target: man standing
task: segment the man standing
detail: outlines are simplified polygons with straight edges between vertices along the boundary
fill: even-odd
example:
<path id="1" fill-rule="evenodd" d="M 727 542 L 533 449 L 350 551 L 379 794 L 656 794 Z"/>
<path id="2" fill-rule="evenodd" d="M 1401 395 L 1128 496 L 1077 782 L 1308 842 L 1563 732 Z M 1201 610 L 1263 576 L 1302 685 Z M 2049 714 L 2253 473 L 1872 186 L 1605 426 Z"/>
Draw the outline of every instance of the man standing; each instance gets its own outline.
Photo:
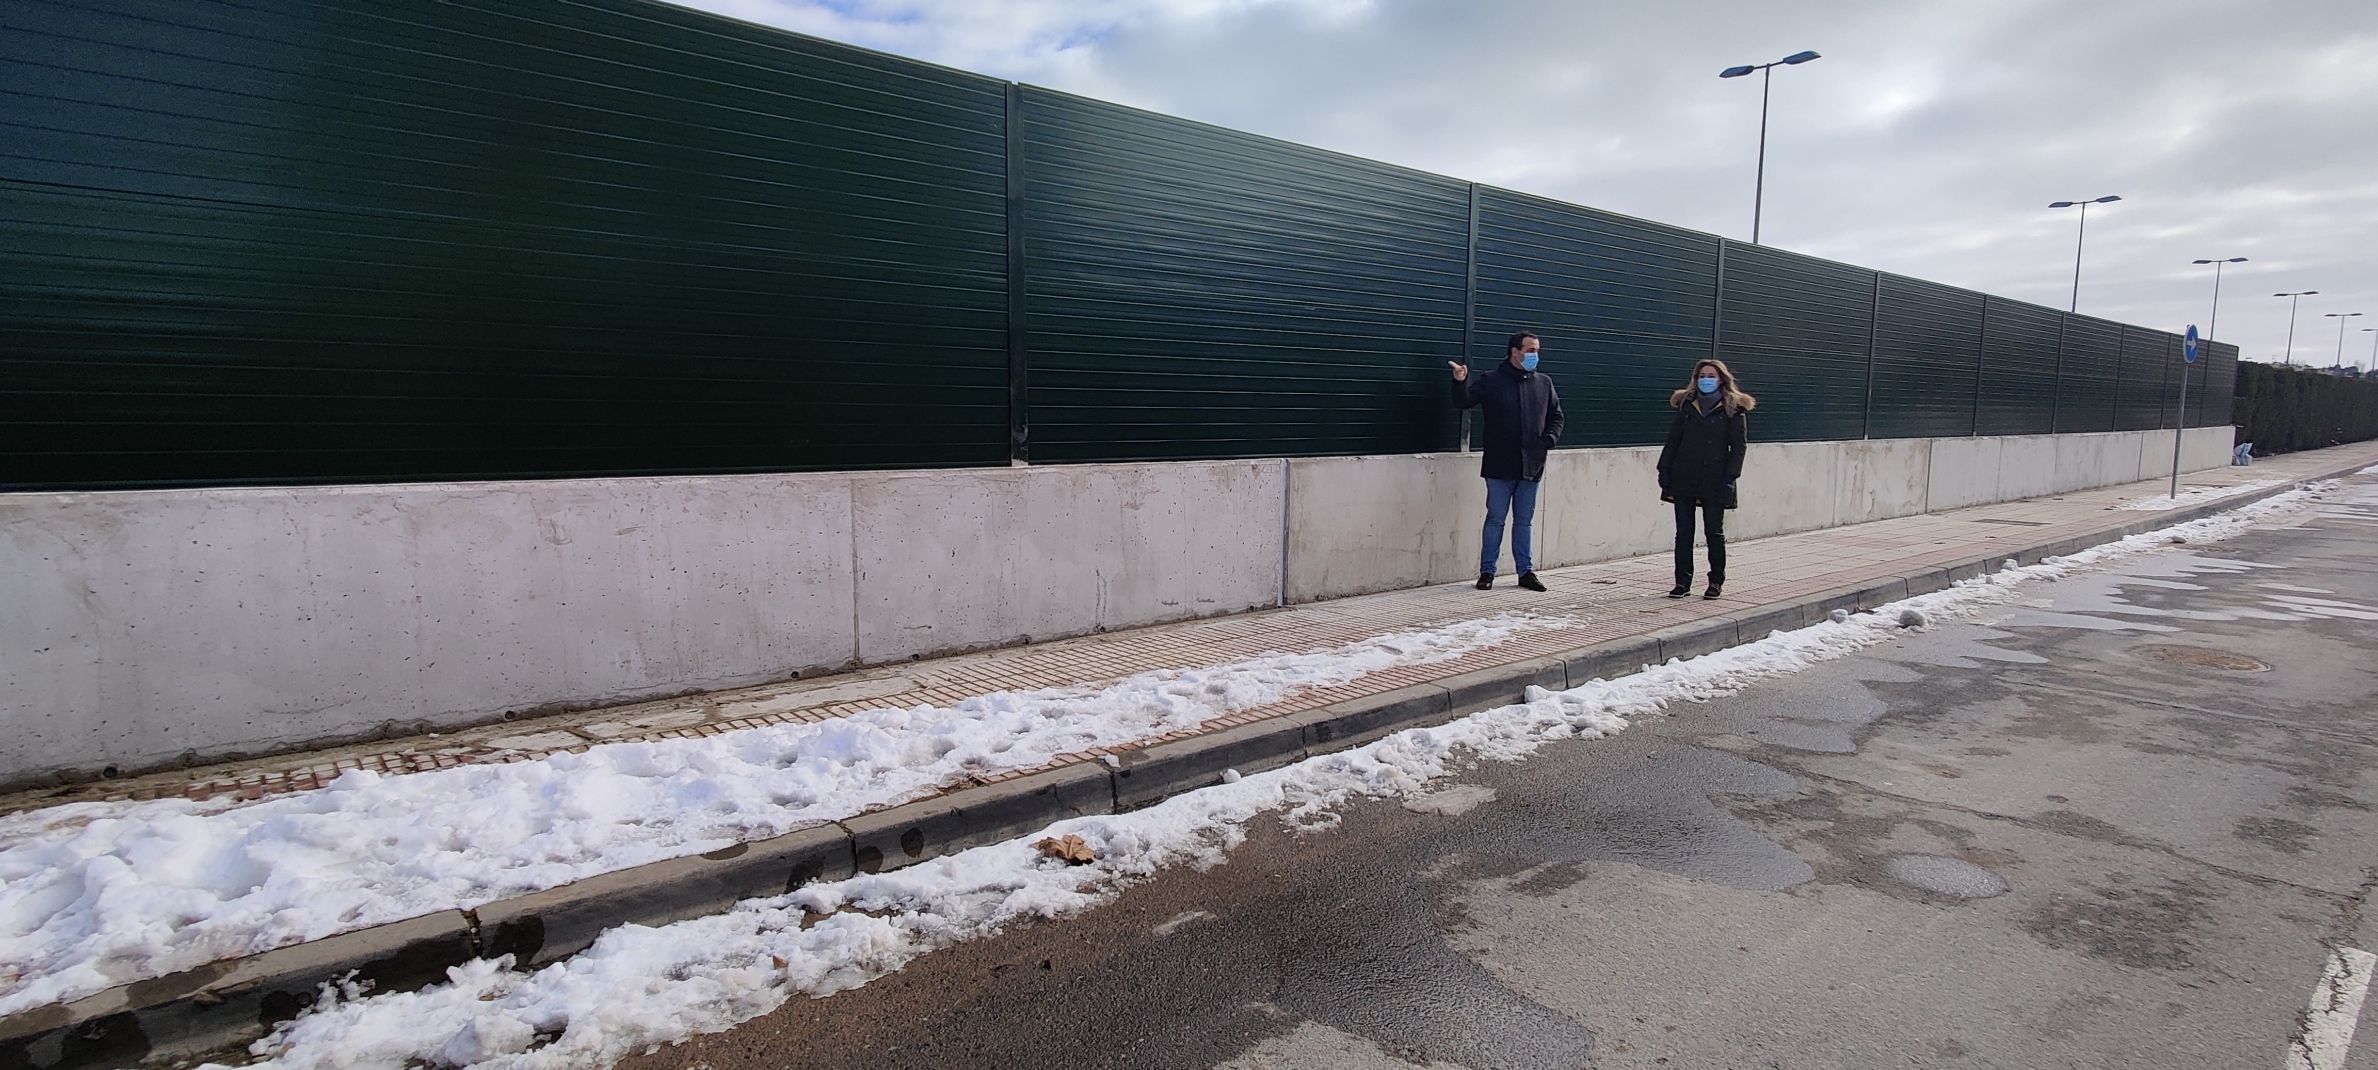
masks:
<path id="1" fill-rule="evenodd" d="M 1491 589 L 1497 571 L 1507 514 L 1513 514 L 1511 547 L 1521 587 L 1540 592 L 1546 589 L 1532 569 L 1532 522 L 1549 450 L 1557 444 L 1565 423 L 1557 394 L 1549 377 L 1537 371 L 1541 342 L 1534 333 L 1520 332 L 1509 337 L 1506 360 L 1473 380 L 1465 362 L 1451 362 L 1453 401 L 1460 410 L 1476 406 L 1483 412 L 1477 443 L 1482 453 L 1482 474 L 1488 487 L 1478 590 Z"/>

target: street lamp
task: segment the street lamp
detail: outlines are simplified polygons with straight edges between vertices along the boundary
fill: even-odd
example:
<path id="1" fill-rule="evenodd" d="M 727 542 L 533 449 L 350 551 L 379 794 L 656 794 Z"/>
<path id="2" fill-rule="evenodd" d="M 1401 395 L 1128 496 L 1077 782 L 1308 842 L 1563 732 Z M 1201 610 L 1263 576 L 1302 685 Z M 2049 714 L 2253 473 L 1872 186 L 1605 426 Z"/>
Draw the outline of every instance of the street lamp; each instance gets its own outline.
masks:
<path id="1" fill-rule="evenodd" d="M 2089 200 L 2052 202 L 2048 207 L 2058 209 L 2077 206 L 2081 209 L 2080 216 L 2079 232 L 2076 239 L 2076 251 L 2073 281 L 2072 302 L 2070 311 L 2077 312 L 2077 294 L 2081 260 L 2081 244 L 2085 238 L 2086 212 L 2089 205 L 2109 203 L 2121 200 L 2121 196 L 2109 195 Z"/>
<path id="2" fill-rule="evenodd" d="M 2363 377 L 2367 378 L 2370 374 L 2373 367 L 2378 367 L 2378 337 L 2373 337 L 2372 360 L 2366 363 L 2363 372 Z M 2378 328 L 2363 328 L 2361 333 L 2371 333 L 2378 336 Z"/>
<path id="3" fill-rule="evenodd" d="M 2295 326 L 2297 305 L 2301 296 L 2317 295 L 2319 291 L 2303 291 L 2288 293 L 2276 293 L 2273 297 L 2285 297 L 2291 300 L 2290 324 L 2288 338 L 2288 347 L 2285 363 L 2292 367 L 2292 336 Z"/>
<path id="4" fill-rule="evenodd" d="M 2222 269 L 2229 264 L 2248 262 L 2248 258 L 2239 257 L 2224 259 L 2198 259 L 2191 262 L 2196 265 L 2210 264 L 2216 267 L 2216 278 L 2211 315 L 2205 338 L 2210 339 L 2217 337 L 2218 304 Z"/>
<path id="5" fill-rule="evenodd" d="M 1816 51 L 1803 51 L 1771 63 L 1730 67 L 1720 72 L 1720 78 L 1735 78 L 1759 71 L 1762 75 L 1762 106 L 1756 182 L 1754 196 L 1754 220 L 1753 243 L 1759 244 L 1763 203 L 1763 176 L 1769 93 L 1772 67 L 1783 65 L 1798 65 L 1821 58 Z"/>
<path id="6" fill-rule="evenodd" d="M 2342 369 L 2342 348 L 2346 327 L 2346 322 L 2349 318 L 2362 316 L 2361 311 L 2351 313 L 2332 313 L 2324 314 L 2324 318 L 2338 318 L 2340 330 L 2336 362 L 2336 367 Z"/>

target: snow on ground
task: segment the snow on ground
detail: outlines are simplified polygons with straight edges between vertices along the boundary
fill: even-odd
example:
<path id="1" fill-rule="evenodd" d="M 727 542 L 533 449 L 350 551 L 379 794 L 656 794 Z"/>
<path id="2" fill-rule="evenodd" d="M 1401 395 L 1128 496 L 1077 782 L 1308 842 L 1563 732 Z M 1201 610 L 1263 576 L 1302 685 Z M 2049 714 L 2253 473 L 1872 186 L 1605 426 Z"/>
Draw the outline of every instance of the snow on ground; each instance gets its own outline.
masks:
<path id="1" fill-rule="evenodd" d="M 1144 811 L 1061 821 L 1038 835 L 1079 835 L 1097 851 L 1098 862 L 1075 868 L 1041 858 L 1024 837 L 893 872 L 810 886 L 786 896 L 748 901 L 720 914 L 663 927 L 623 926 L 608 932 L 584 953 L 532 973 L 511 972 L 507 960 L 476 962 L 450 970 L 450 984 L 381 996 L 327 990 L 313 1010 L 282 1026 L 252 1049 L 265 1067 L 290 1069 L 447 1067 L 534 1070 L 587 1067 L 753 1019 L 797 996 L 820 996 L 858 987 L 938 948 L 996 933 L 1006 925 L 1086 911 L 1170 867 L 1222 865 L 1257 816 L 1278 811 L 1292 829 L 1327 829 L 1345 804 L 1364 797 L 1427 797 L 1433 783 L 1479 760 L 1520 761 L 1549 741 L 1604 737 L 1675 702 L 1707 699 L 1848 654 L 1892 635 L 1905 609 L 1937 622 L 2015 600 L 2021 583 L 2060 577 L 2178 542 L 2201 543 L 2227 539 L 2316 498 L 2322 488 L 2306 488 L 2248 507 L 2031 566 L 2014 568 L 1841 621 L 1830 621 L 1710 655 L 1556 693 L 1530 688 L 1527 702 L 1474 714 L 1440 727 L 1406 730 L 1371 745 L 1179 796 Z"/>
<path id="2" fill-rule="evenodd" d="M 1507 615 L 1367 640 L 1315 653 L 1270 655 L 1217 666 L 1146 673 L 1106 686 L 985 694 L 948 707 L 883 708 L 825 722 L 742 730 L 709 738 L 613 744 L 536 760 L 387 777 L 354 770 L 323 789 L 230 808 L 179 800 L 63 806 L 1 823 L 0 916 L 0 1015 L 17 1012 L 223 959 L 450 908 L 466 908 L 630 867 L 788 832 L 934 793 L 971 775 L 1040 767 L 1065 754 L 1153 738 L 1279 700 L 1300 689 L 1344 684 L 1386 669 L 1448 660 L 1563 619 Z"/>
<path id="3" fill-rule="evenodd" d="M 2258 480 L 2232 486 L 2202 487 L 2185 491 L 2175 497 L 2164 495 L 2125 500 L 2118 505 L 2119 509 L 2137 511 L 2167 511 L 2189 507 L 2267 489 L 2282 484 L 2283 480 Z"/>

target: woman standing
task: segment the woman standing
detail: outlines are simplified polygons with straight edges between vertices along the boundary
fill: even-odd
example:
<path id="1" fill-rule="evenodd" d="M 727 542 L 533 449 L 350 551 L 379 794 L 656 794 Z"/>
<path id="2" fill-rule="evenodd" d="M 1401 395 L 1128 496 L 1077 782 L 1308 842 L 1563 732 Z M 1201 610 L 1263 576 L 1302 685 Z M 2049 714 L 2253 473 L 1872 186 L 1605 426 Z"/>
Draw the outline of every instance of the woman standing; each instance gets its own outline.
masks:
<path id="1" fill-rule="evenodd" d="M 1702 360 L 1695 366 L 1692 381 L 1672 394 L 1670 404 L 1677 411 L 1657 466 L 1662 499 L 1676 507 L 1675 584 L 1668 597 L 1681 599 L 1689 593 L 1693 577 L 1693 528 L 1696 508 L 1700 513 L 1708 547 L 1709 579 L 1704 598 L 1721 598 L 1726 566 L 1722 513 L 1737 506 L 1736 482 L 1742 470 L 1747 446 L 1747 413 L 1756 407 L 1756 399 L 1740 390 L 1731 371 L 1721 360 Z"/>

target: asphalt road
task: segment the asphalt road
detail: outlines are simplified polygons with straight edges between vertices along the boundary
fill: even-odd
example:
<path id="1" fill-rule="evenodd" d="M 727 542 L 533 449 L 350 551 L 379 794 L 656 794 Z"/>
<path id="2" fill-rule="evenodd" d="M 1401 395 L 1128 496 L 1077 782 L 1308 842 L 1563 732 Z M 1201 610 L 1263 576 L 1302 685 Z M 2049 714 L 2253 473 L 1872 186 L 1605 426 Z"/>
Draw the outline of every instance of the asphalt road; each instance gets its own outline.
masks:
<path id="1" fill-rule="evenodd" d="M 1528 763 L 1480 767 L 1425 809 L 1366 802 L 1334 832 L 1292 835 L 1270 822 L 1219 869 L 1171 872 L 1094 912 L 938 953 L 861 990 L 813 1001 L 627 1064 L 639 1068 L 1381 1068 L 2291 1067 L 2332 946 L 2378 949 L 2368 901 L 2378 879 L 2378 480 L 2363 479 L 2314 516 L 2207 547 L 2179 547 L 2116 569 L 2025 589 L 2026 601 L 1635 726 L 1610 740 L 1552 745 Z M 2378 1070 L 2378 1027 L 2342 1066 Z"/>

